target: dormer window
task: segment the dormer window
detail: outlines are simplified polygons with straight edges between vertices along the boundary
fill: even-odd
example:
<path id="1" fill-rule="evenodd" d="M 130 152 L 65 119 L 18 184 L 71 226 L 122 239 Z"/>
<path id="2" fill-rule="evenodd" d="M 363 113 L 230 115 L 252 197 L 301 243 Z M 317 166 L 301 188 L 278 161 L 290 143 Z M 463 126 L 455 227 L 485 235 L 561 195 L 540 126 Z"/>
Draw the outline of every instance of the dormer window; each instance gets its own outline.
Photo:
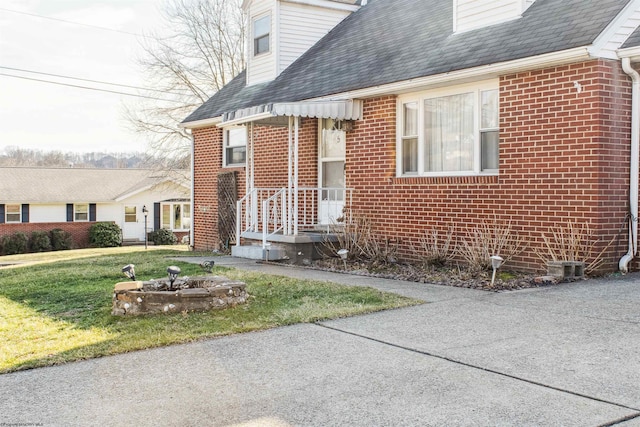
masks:
<path id="1" fill-rule="evenodd" d="M 270 48 L 270 29 L 271 31 L 270 15 L 266 15 L 257 19 L 253 21 L 253 35 L 254 57 L 260 54 L 269 52 Z"/>

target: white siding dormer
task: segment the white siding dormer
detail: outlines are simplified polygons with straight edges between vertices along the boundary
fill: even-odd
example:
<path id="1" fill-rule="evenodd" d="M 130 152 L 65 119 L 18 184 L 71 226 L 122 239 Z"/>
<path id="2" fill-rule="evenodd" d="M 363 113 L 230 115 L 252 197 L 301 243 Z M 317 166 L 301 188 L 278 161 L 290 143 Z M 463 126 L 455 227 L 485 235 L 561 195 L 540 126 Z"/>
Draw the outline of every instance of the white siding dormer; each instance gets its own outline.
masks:
<path id="1" fill-rule="evenodd" d="M 280 7 L 280 25 L 279 29 L 280 43 L 278 67 L 278 74 L 285 69 L 323 37 L 352 12 L 347 9 L 333 9 L 295 2 L 282 1 Z"/>
<path id="2" fill-rule="evenodd" d="M 248 15 L 247 36 L 247 48 L 246 52 L 247 56 L 247 84 L 248 86 L 272 80 L 276 77 L 277 38 L 277 0 L 254 0 L 248 4 L 247 17 Z M 256 36 L 262 36 L 260 40 L 264 41 L 264 31 L 265 22 L 268 23 L 269 32 L 267 41 L 268 47 L 267 51 L 256 52 Z"/>
<path id="3" fill-rule="evenodd" d="M 461 32 L 484 27 L 519 18 L 536 0 L 453 0 L 453 32 Z"/>
<path id="4" fill-rule="evenodd" d="M 323 37 L 352 12 L 356 11 L 360 6 L 355 5 L 356 0 L 245 0 L 242 5 L 248 17 L 247 34 L 247 85 L 249 86 L 273 80 L 292 63 Z M 271 31 L 266 35 L 265 24 L 268 20 Z"/>

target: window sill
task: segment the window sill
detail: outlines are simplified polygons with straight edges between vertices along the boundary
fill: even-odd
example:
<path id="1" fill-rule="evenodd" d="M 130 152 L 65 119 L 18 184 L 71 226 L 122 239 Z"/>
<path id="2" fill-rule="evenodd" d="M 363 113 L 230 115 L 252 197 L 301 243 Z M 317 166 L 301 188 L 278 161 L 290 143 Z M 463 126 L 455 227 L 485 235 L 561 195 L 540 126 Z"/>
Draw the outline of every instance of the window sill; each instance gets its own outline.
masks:
<path id="1" fill-rule="evenodd" d="M 483 174 L 481 175 L 447 176 L 403 176 L 395 177 L 391 179 L 392 184 L 397 185 L 406 185 L 427 184 L 431 185 L 450 184 L 496 184 L 499 182 L 499 178 L 498 174 Z"/>

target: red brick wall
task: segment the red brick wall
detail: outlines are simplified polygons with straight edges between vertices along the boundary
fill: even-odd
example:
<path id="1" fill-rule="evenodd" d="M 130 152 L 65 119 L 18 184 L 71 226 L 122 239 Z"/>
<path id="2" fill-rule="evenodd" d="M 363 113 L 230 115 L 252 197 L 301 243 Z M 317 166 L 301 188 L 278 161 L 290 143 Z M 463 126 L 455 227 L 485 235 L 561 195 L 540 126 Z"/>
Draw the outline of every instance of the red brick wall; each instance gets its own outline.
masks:
<path id="1" fill-rule="evenodd" d="M 629 161 L 630 83 L 616 61 L 591 61 L 586 63 L 503 76 L 500 80 L 501 108 L 500 172 L 498 177 L 395 178 L 395 122 L 396 106 L 393 98 L 379 98 L 365 103 L 365 119 L 357 123 L 354 134 L 348 136 L 347 155 L 347 185 L 356 189 L 354 204 L 357 213 L 370 219 L 379 233 L 400 243 L 402 255 L 416 259 L 410 247 L 419 245 L 419 238 L 426 229 L 456 227 L 459 239 L 483 220 L 511 221 L 513 230 L 526 237 L 529 247 L 512 265 L 521 269 L 538 270 L 544 266 L 535 253 L 535 248 L 543 245 L 543 233 L 550 235 L 550 227 L 567 225 L 569 221 L 588 223 L 600 238 L 599 250 L 614 237 L 614 243 L 607 253 L 608 267 L 612 270 L 625 249 L 624 221 L 627 210 Z M 573 81 L 581 82 L 583 92 L 577 93 Z"/>
<path id="2" fill-rule="evenodd" d="M 238 168 L 222 168 L 222 148 L 223 134 L 222 130 L 214 126 L 214 127 L 193 130 L 194 143 L 194 213 L 193 224 L 194 240 L 193 245 L 195 250 L 211 250 L 220 248 L 220 244 L 218 232 L 218 202 L 217 175 L 222 172 L 239 171 L 237 176 L 239 191 L 244 190 L 244 167 Z"/>
<path id="3" fill-rule="evenodd" d="M 255 148 L 255 187 L 276 188 L 286 187 L 288 182 L 288 127 L 277 127 L 255 126 L 254 131 L 254 140 L 257 141 Z M 308 186 L 317 187 L 317 134 L 318 130 L 317 119 L 301 119 L 298 134 L 299 145 L 298 156 L 299 161 L 298 174 L 298 182 L 300 187 Z"/>
<path id="4" fill-rule="evenodd" d="M 617 61 L 595 60 L 582 63 L 503 76 L 500 80 L 500 176 L 439 177 L 396 178 L 396 98 L 391 96 L 365 100 L 364 116 L 347 135 L 346 167 L 347 187 L 354 189 L 354 214 L 371 220 L 378 236 L 398 242 L 402 257 L 415 260 L 420 256 L 413 252 L 424 232 L 434 227 L 444 230 L 454 226 L 459 239 L 484 220 L 511 221 L 513 231 L 525 237 L 529 248 L 512 262 L 512 267 L 528 270 L 540 270 L 543 266 L 534 249 L 543 247 L 543 233 L 550 235 L 550 227 L 567 225 L 569 221 L 588 223 L 600 239 L 598 250 L 614 239 L 606 255 L 607 267 L 613 271 L 620 256 L 626 252 L 625 216 L 628 209 L 628 187 L 630 136 L 630 82 Z M 194 231 L 196 249 L 212 248 L 217 246 L 215 180 L 221 164 L 221 131 L 215 128 L 194 130 L 196 144 L 195 205 Z M 255 127 L 256 187 L 284 187 L 287 182 L 287 128 Z M 300 131 L 300 186 L 317 186 L 317 119 L 304 119 Z M 244 167 L 238 177 L 240 193 L 244 188 Z M 583 90 L 578 94 L 573 82 L 580 82 Z"/>
<path id="5" fill-rule="evenodd" d="M 610 240 L 615 240 L 606 255 L 608 269 L 613 270 L 626 245 L 624 222 L 628 207 L 631 96 L 629 79 L 621 69 L 619 62 L 600 60 L 507 76 L 501 78 L 501 167 L 500 186 L 503 196 L 504 213 L 517 220 L 517 224 L 528 236 L 533 245 L 542 245 L 542 234 L 550 235 L 550 228 L 565 225 L 570 221 L 580 224 L 589 224 L 599 238 L 598 253 Z M 529 267 L 539 265 L 539 260 L 531 255 L 522 258 Z M 574 81 L 582 85 L 582 92 L 577 92 Z"/>
<path id="6" fill-rule="evenodd" d="M 193 133 L 195 142 L 195 182 L 194 249 L 199 250 L 208 250 L 220 248 L 217 226 L 217 174 L 237 170 L 238 198 L 244 197 L 246 190 L 246 172 L 244 167 L 236 168 L 222 168 L 222 130 L 215 128 L 195 129 Z M 257 141 L 254 153 L 255 161 L 255 175 L 254 180 L 256 188 L 277 188 L 286 187 L 288 182 L 288 127 L 256 126 L 254 128 L 254 140 Z M 299 186 L 317 186 L 317 119 L 301 119 L 299 131 Z"/>
<path id="7" fill-rule="evenodd" d="M 13 234 L 17 232 L 25 233 L 29 237 L 33 231 L 40 231 L 49 232 L 54 229 L 58 228 L 70 233 L 76 248 L 86 248 L 89 244 L 89 229 L 96 222 L 54 222 L 50 223 L 22 223 L 0 224 L 0 240 L 3 236 Z"/>

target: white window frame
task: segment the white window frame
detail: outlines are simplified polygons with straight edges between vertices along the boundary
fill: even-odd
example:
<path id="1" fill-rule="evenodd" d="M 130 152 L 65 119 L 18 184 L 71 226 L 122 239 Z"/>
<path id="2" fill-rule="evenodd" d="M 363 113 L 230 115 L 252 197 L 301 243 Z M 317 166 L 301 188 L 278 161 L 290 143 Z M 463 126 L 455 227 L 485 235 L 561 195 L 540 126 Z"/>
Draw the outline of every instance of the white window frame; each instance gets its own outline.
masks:
<path id="1" fill-rule="evenodd" d="M 124 222 L 129 224 L 138 222 L 137 211 L 138 213 L 137 206 L 133 205 L 125 205 L 124 208 Z M 128 213 L 126 209 L 133 209 L 133 213 Z M 132 219 L 133 220 L 128 220 L 128 219 Z"/>
<path id="2" fill-rule="evenodd" d="M 186 201 L 184 202 L 161 202 L 160 207 L 160 227 L 174 231 L 186 231 L 190 230 L 191 226 L 191 202 Z M 180 220 L 181 228 L 175 228 L 175 207 L 179 205 L 181 209 L 181 215 Z M 165 206 L 169 206 L 170 215 L 170 219 L 169 217 L 170 224 L 166 224 L 164 220 L 164 214 L 163 216 Z M 188 227 L 185 227 L 185 218 L 189 224 Z"/>
<path id="3" fill-rule="evenodd" d="M 10 203 L 12 204 L 5 204 L 5 223 L 21 223 L 22 221 L 22 205 L 20 204 Z M 10 212 L 9 207 L 11 206 L 16 206 L 18 207 L 17 212 Z M 9 217 L 10 215 L 14 216 L 17 215 L 18 220 L 10 220 Z"/>
<path id="4" fill-rule="evenodd" d="M 74 222 L 89 222 L 90 214 L 90 205 L 87 203 L 75 203 L 73 206 L 73 216 Z M 79 213 L 86 213 L 86 219 L 79 219 L 78 216 Z M 86 207 L 86 212 L 78 212 L 78 207 Z"/>
<path id="5" fill-rule="evenodd" d="M 481 170 L 481 132 L 494 131 L 499 131 L 499 129 L 481 129 L 481 96 L 483 91 L 499 90 L 499 82 L 496 78 L 474 83 L 440 88 L 422 92 L 402 95 L 397 98 L 396 161 L 396 177 L 407 177 L 424 176 L 428 177 L 451 176 L 498 175 L 498 169 Z M 474 92 L 474 148 L 472 164 L 472 169 L 467 171 L 445 171 L 429 172 L 425 171 L 425 155 L 424 102 L 428 99 L 464 94 Z M 404 106 L 410 103 L 418 103 L 418 169 L 416 173 L 403 173 L 403 154 L 402 150 L 404 137 Z"/>
<path id="6" fill-rule="evenodd" d="M 271 52 L 271 46 L 272 22 L 271 13 L 259 15 L 253 18 L 251 23 L 252 47 L 252 56 L 258 56 L 267 54 Z M 269 27 L 268 32 L 264 33 L 256 33 L 256 23 L 261 20 L 265 19 L 266 17 L 269 22 Z M 266 51 L 258 52 L 257 49 L 258 46 L 257 41 L 263 38 L 268 37 L 268 45 Z"/>
<path id="7" fill-rule="evenodd" d="M 223 137 L 223 167 L 242 167 L 246 165 L 246 153 L 248 138 L 248 130 L 247 126 L 234 126 L 224 128 Z M 245 157 L 244 161 L 235 163 L 229 160 L 227 152 L 229 148 L 240 148 L 245 147 Z M 244 144 L 239 143 L 232 141 L 230 135 L 235 132 L 239 132 L 244 129 L 245 135 Z"/>

